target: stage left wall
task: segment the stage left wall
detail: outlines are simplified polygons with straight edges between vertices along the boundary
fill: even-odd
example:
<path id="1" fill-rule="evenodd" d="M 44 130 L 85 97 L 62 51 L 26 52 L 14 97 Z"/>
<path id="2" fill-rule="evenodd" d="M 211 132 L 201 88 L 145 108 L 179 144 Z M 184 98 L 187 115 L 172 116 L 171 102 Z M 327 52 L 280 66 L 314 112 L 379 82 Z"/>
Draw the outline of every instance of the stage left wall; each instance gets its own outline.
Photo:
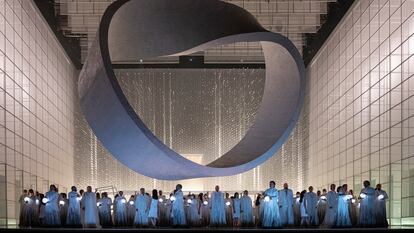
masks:
<path id="1" fill-rule="evenodd" d="M 76 81 L 78 73 L 43 17 L 32 1 L 24 0 L 0 0 L 0 227 L 13 227 L 17 225 L 19 209 L 18 200 L 22 189 L 34 189 L 44 193 L 52 182 L 57 185 L 60 192 L 66 192 L 73 183 L 74 131 L 74 110 Z"/>

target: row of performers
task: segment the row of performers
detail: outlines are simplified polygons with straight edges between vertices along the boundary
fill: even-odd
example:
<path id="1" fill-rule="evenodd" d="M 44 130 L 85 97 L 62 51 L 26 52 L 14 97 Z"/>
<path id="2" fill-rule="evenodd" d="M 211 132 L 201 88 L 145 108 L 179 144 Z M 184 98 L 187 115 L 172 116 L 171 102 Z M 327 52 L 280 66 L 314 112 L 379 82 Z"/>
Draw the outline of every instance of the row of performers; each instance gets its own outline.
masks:
<path id="1" fill-rule="evenodd" d="M 67 196 L 63 192 L 59 195 L 55 186 L 51 184 L 50 189 L 45 195 L 39 194 L 35 195 L 32 189 L 20 197 L 21 203 L 20 227 L 58 227 L 62 226 L 71 227 L 145 227 L 150 226 L 203 227 L 207 226 L 218 227 L 232 226 L 274 228 L 301 226 L 348 227 L 388 227 L 385 210 L 385 202 L 387 195 L 378 184 L 376 189 L 371 188 L 368 181 L 364 181 L 364 188 L 357 199 L 354 196 L 352 190 L 347 191 L 347 185 L 342 185 L 335 191 L 335 185 L 331 185 L 331 191 L 326 191 L 314 193 L 312 186 L 307 191 L 297 192 L 295 198 L 285 182 L 282 190 L 275 189 L 275 182 L 271 181 L 267 190 L 258 195 L 253 205 L 246 189 L 241 197 L 236 192 L 232 198 L 220 191 L 217 185 L 211 195 L 201 193 L 197 196 L 193 194 L 183 196 L 182 187 L 179 183 L 167 199 L 161 192 L 154 189 L 151 196 L 142 187 L 137 195 L 132 195 L 127 201 L 122 191 L 115 195 L 113 203 L 106 193 L 99 194 L 93 191 L 89 185 L 86 192 L 82 190 L 78 193 L 76 187 L 72 187 L 72 191 Z"/>

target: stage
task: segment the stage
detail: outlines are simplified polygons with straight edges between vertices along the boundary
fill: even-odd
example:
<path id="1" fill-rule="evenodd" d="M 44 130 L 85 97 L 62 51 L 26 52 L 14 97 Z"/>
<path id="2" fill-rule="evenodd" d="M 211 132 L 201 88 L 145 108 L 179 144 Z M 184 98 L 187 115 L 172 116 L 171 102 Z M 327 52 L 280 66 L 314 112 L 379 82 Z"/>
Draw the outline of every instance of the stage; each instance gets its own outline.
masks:
<path id="1" fill-rule="evenodd" d="M 411 232 L 414 230 L 414 225 L 409 227 L 383 228 L 348 228 L 334 229 L 312 228 L 298 228 L 276 229 L 248 228 L 105 228 L 101 229 L 85 228 L 43 228 L 21 229 L 1 229 L 1 232 L 7 233 L 22 232 L 28 232 L 32 233 L 43 232 L 55 232 L 57 231 L 65 233 L 66 232 L 80 232 L 78 233 L 86 232 L 90 233 L 95 232 L 103 232 L 107 233 L 114 232 L 148 232 L 152 233 L 157 232 L 162 232 L 166 233 L 175 232 L 185 233 L 196 232 L 210 232 L 214 231 L 223 232 L 240 232 L 244 233 L 265 232 L 272 232 L 276 231 L 281 233 L 286 232 L 286 233 L 299 232 L 311 233 L 314 232 L 325 232 L 329 233 L 338 232 L 345 232 L 349 233 L 356 232 Z"/>

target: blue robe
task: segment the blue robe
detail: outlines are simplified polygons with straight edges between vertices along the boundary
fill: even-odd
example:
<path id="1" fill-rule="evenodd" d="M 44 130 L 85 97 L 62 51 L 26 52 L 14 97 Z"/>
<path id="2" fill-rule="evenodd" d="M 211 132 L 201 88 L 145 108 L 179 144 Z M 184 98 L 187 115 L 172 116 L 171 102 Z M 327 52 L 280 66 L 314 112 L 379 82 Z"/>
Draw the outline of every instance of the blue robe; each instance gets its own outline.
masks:
<path id="1" fill-rule="evenodd" d="M 60 216 L 58 203 L 59 195 L 57 192 L 53 191 L 47 191 L 44 197 L 48 199 L 48 201 L 45 205 L 44 210 L 44 215 L 43 224 L 46 226 L 53 226 L 55 227 L 60 226 L 61 222 L 60 221 Z"/>
<path id="2" fill-rule="evenodd" d="M 94 228 L 99 226 L 99 220 L 97 207 L 96 194 L 95 192 L 84 192 L 82 200 L 85 209 L 84 226 L 86 227 L 90 227 Z"/>
<path id="3" fill-rule="evenodd" d="M 295 225 L 294 224 L 293 204 L 294 202 L 293 197 L 293 193 L 291 189 L 282 189 L 280 190 L 279 191 L 279 210 L 282 223 L 282 225 L 289 226 Z"/>
<path id="4" fill-rule="evenodd" d="M 241 206 L 241 202 L 239 198 L 234 198 L 233 201 L 233 219 L 237 218 L 240 219 L 240 212 Z"/>
<path id="5" fill-rule="evenodd" d="M 253 212 L 252 205 L 252 201 L 250 197 L 248 196 L 244 196 L 240 199 L 241 211 L 241 216 L 240 221 L 242 226 L 249 226 L 253 225 L 253 215 L 252 210 Z"/>
<path id="6" fill-rule="evenodd" d="M 108 197 L 105 197 L 101 199 L 101 205 L 99 208 L 100 224 L 101 222 L 102 227 L 108 227 L 112 226 L 111 211 L 112 200 Z"/>
<path id="7" fill-rule="evenodd" d="M 349 213 L 349 197 L 342 192 L 339 192 L 338 195 L 338 203 L 336 219 L 336 227 L 352 227 L 352 225 Z"/>
<path id="8" fill-rule="evenodd" d="M 366 187 L 368 188 L 364 188 L 361 190 L 361 194 L 365 194 L 366 196 L 360 200 L 360 207 L 359 226 L 362 227 L 375 227 L 376 225 L 375 212 L 374 208 L 375 202 L 375 190 L 371 187 Z"/>
<path id="9" fill-rule="evenodd" d="M 139 226 L 147 226 L 148 224 L 148 213 L 149 209 L 148 202 L 148 197 L 144 194 L 140 194 L 136 196 L 135 201 L 135 207 L 136 211 L 135 214 L 134 225 Z"/>
<path id="10" fill-rule="evenodd" d="M 270 188 L 265 191 L 265 201 L 260 205 L 263 205 L 264 210 L 263 215 L 262 226 L 265 228 L 279 228 L 283 225 L 282 224 L 279 212 L 278 199 L 278 190 L 275 188 Z M 266 196 L 270 197 L 269 201 L 266 201 Z"/>
<path id="11" fill-rule="evenodd" d="M 336 192 L 332 191 L 329 191 L 327 194 L 326 208 L 324 220 L 323 225 L 326 227 L 333 227 L 336 223 L 337 206 L 338 206 L 337 196 Z"/>
<path id="12" fill-rule="evenodd" d="M 379 227 L 388 227 L 388 223 L 386 213 L 386 201 L 388 198 L 388 197 L 387 193 L 383 190 L 376 190 L 375 201 L 375 210 L 376 226 Z M 383 195 L 383 197 L 381 200 L 378 196 Z"/>
<path id="13" fill-rule="evenodd" d="M 118 196 L 115 200 L 114 202 L 116 206 L 115 216 L 115 226 L 119 227 L 123 227 L 127 226 L 126 211 L 126 206 L 127 202 L 125 198 L 122 196 Z"/>
<path id="14" fill-rule="evenodd" d="M 186 219 L 184 209 L 184 203 L 183 194 L 181 190 L 177 190 L 174 195 L 175 199 L 172 204 L 172 212 L 173 226 L 182 226 L 186 225 Z"/>
<path id="15" fill-rule="evenodd" d="M 68 207 L 68 211 L 66 221 L 66 225 L 73 226 L 81 226 L 81 219 L 80 206 L 80 202 L 78 198 L 79 195 L 78 194 L 76 191 L 72 191 L 68 193 L 68 203 L 69 201 Z"/>
<path id="16" fill-rule="evenodd" d="M 211 205 L 210 220 L 210 225 L 213 226 L 222 226 L 226 225 L 226 212 L 225 214 L 226 208 L 224 199 L 224 195 L 221 191 L 217 192 L 213 191 L 211 195 L 211 199 L 209 204 Z"/>
<path id="17" fill-rule="evenodd" d="M 310 225 L 317 226 L 319 225 L 319 223 L 317 211 L 318 196 L 313 192 L 308 192 L 305 194 L 306 204 L 306 211 L 309 217 L 309 221 Z"/>

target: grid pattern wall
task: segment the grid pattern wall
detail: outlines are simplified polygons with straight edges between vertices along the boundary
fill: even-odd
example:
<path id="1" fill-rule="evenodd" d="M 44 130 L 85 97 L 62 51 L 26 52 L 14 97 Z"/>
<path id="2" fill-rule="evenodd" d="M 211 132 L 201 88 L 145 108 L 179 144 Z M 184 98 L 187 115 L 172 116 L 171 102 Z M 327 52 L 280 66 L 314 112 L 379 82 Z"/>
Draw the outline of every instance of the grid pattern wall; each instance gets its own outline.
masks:
<path id="1" fill-rule="evenodd" d="M 52 183 L 59 185 L 59 191 L 66 191 L 73 182 L 74 113 L 74 91 L 77 72 L 64 53 L 53 33 L 32 1 L 22 0 L 0 0 L 0 227 L 12 227 L 16 225 L 19 207 L 17 202 L 22 190 L 32 188 L 41 192 L 47 191 L 48 185 Z"/>
<path id="2" fill-rule="evenodd" d="M 347 183 L 359 193 L 363 179 L 371 180 L 373 184 L 381 183 L 390 196 L 387 206 L 390 222 L 394 225 L 414 225 L 414 219 L 414 50 L 414 0 L 371 0 L 369 1 L 356 1 L 314 59 L 308 69 L 308 81 L 310 86 L 309 127 L 309 159 L 308 182 L 320 189 L 327 188 L 330 183 L 340 184 Z"/>
<path id="3" fill-rule="evenodd" d="M 201 164 L 207 164 L 225 153 L 241 140 L 252 123 L 263 93 L 265 70 L 223 69 L 171 69 L 126 69 L 116 71 L 121 86 L 129 101 L 137 113 L 154 134 L 168 146 L 184 156 L 199 155 Z M 289 183 L 294 189 L 302 188 L 302 171 L 303 161 L 300 156 L 306 151 L 306 124 L 298 124 L 304 127 L 297 127 L 288 141 L 277 154 L 263 164 L 250 171 L 235 176 L 199 179 L 187 181 L 163 181 L 153 179 L 137 174 L 115 160 L 102 146 L 96 139 L 81 114 L 76 118 L 77 124 L 76 137 L 77 143 L 75 165 L 76 183 L 82 187 L 91 184 L 97 187 L 115 186 L 118 190 L 129 191 L 136 191 L 140 186 L 148 189 L 157 188 L 168 192 L 173 190 L 178 182 L 183 184 L 184 190 L 195 191 L 211 191 L 217 183 L 223 190 L 236 191 L 247 189 L 251 191 L 258 191 L 267 188 L 269 180 L 275 180 L 280 188 L 285 181 Z"/>

